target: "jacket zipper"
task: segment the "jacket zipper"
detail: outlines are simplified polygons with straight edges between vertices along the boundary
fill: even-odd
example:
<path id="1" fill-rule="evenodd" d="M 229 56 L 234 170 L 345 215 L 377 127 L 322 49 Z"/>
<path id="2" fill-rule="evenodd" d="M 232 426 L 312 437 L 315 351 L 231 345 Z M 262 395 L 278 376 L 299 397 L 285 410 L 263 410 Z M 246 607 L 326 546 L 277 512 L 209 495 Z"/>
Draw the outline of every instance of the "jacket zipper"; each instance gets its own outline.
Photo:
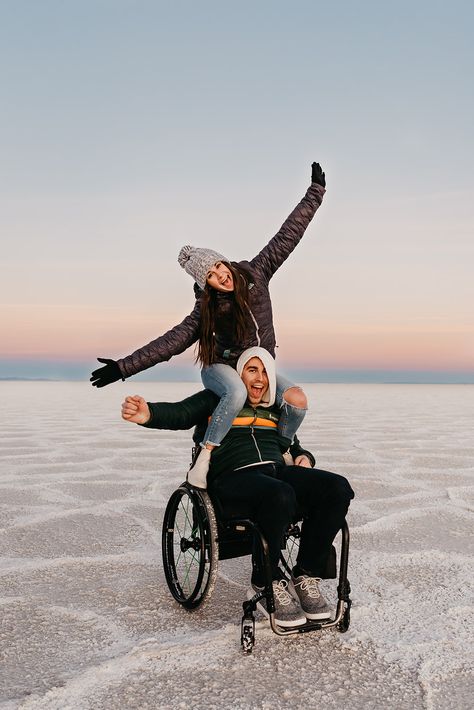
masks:
<path id="1" fill-rule="evenodd" d="M 247 307 L 253 321 L 255 328 L 255 332 L 257 341 L 257 345 L 260 346 L 261 342 L 259 334 L 259 328 L 258 323 L 252 311 L 247 302 Z"/>
<path id="2" fill-rule="evenodd" d="M 254 419 L 250 426 L 251 434 L 256 449 L 259 457 L 260 462 L 262 462 L 263 461 L 260 450 L 258 446 L 258 444 L 254 435 L 254 424 L 257 418 L 257 413 L 255 409 L 254 412 Z"/>

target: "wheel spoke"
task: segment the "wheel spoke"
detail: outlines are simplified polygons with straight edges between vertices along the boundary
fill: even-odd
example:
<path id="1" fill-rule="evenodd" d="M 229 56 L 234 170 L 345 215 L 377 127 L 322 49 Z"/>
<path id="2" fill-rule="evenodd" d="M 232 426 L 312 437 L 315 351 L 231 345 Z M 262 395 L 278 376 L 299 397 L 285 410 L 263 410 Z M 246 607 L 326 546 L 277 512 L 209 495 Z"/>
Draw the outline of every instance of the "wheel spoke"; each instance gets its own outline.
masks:
<path id="1" fill-rule="evenodd" d="M 293 536 L 290 532 L 290 534 L 286 541 L 286 547 L 281 551 L 280 560 L 284 572 L 288 577 L 291 573 L 293 568 L 296 564 L 300 544 L 299 535 Z"/>
<path id="2" fill-rule="evenodd" d="M 189 567 L 184 566 L 187 569 L 187 573 L 184 580 L 183 581 L 183 585 L 187 583 L 188 582 L 189 584 L 189 576 L 193 562 L 197 562 L 196 561 L 195 551 L 194 550 L 192 556 L 191 554 L 191 558 L 189 561 Z"/>
<path id="3" fill-rule="evenodd" d="M 193 524 L 190 519 L 189 514 L 189 506 L 191 502 L 189 496 L 187 500 L 187 506 L 185 510 L 183 506 L 183 511 L 186 517 L 187 522 L 188 522 L 192 532 L 193 530 Z"/>

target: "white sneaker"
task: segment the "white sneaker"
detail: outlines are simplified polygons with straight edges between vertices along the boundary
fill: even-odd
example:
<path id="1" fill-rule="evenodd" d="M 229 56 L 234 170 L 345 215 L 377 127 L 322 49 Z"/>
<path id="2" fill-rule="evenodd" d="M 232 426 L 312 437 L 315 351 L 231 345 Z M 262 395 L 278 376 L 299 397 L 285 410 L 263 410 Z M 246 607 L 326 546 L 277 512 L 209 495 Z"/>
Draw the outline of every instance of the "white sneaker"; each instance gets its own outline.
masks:
<path id="1" fill-rule="evenodd" d="M 207 474 L 209 469 L 211 453 L 211 450 L 202 447 L 195 462 L 188 472 L 187 477 L 187 482 L 193 486 L 200 489 L 206 490 L 207 486 Z"/>

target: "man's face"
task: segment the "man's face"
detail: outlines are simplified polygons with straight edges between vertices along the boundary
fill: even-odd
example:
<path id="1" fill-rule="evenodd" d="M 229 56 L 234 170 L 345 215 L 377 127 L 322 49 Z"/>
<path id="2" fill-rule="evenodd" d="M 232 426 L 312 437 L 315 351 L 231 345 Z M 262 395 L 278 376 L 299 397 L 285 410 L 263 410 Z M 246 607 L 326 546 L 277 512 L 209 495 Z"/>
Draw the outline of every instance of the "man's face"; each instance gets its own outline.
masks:
<path id="1" fill-rule="evenodd" d="M 245 385 L 247 390 L 247 395 L 249 403 L 254 406 L 260 403 L 267 388 L 268 390 L 269 382 L 266 370 L 261 360 L 257 357 L 253 357 L 245 365 L 242 372 L 241 378 Z"/>

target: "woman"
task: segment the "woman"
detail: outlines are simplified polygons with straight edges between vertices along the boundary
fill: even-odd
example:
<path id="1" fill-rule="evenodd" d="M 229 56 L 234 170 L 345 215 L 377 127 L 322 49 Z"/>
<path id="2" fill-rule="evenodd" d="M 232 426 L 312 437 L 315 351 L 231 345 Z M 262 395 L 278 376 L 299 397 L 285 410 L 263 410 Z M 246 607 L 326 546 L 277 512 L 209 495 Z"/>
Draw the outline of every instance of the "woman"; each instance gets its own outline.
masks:
<path id="1" fill-rule="evenodd" d="M 202 379 L 204 386 L 215 392 L 221 399 L 211 419 L 201 446 L 201 451 L 188 475 L 188 481 L 198 487 L 206 488 L 206 477 L 212 449 L 220 444 L 246 399 L 246 390 L 234 368 L 242 351 L 252 346 L 262 346 L 275 357 L 275 337 L 269 288 L 269 280 L 297 245 L 322 201 L 325 190 L 325 175 L 318 163 L 312 163 L 312 183 L 303 198 L 286 220 L 278 232 L 251 261 L 231 262 L 222 255 L 211 250 L 186 246 L 181 249 L 178 259 L 181 266 L 194 278 L 196 301 L 193 311 L 179 324 L 163 335 L 126 357 L 117 361 L 99 358 L 106 365 L 92 372 L 91 381 L 94 386 L 101 387 L 139 372 L 182 352 L 198 341 L 197 359 L 202 366 Z M 282 409 L 279 426 L 282 448 L 288 447 L 305 414 L 307 403 L 303 391 L 281 376 L 277 376 L 276 402 Z"/>

